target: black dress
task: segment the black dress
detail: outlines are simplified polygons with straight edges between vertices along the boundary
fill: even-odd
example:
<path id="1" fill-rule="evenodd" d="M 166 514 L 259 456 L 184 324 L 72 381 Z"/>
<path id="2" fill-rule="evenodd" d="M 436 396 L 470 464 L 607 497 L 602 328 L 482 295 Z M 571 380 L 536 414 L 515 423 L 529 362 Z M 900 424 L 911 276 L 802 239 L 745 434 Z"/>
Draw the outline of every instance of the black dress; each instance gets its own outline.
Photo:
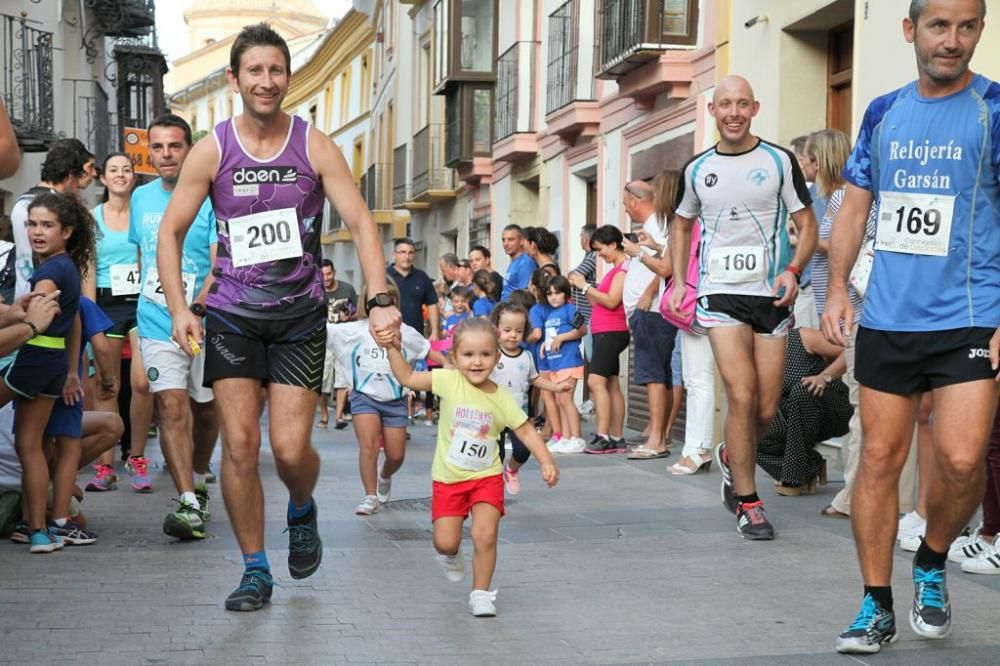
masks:
<path id="1" fill-rule="evenodd" d="M 818 442 L 847 433 L 853 410 L 848 398 L 848 388 L 840 378 L 830 383 L 820 397 L 814 397 L 801 383 L 802 378 L 820 374 L 828 364 L 822 356 L 809 354 L 804 347 L 798 329 L 789 331 L 782 394 L 777 414 L 758 446 L 757 464 L 775 479 L 786 485 L 803 485 L 818 473 L 823 461 L 822 456 L 814 448 Z"/>

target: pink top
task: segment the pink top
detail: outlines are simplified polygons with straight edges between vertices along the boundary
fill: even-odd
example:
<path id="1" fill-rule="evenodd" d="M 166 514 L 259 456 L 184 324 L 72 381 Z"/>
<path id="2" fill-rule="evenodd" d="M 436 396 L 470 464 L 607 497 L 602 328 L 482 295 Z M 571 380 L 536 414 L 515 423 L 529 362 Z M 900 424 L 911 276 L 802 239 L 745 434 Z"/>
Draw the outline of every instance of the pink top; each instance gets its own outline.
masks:
<path id="1" fill-rule="evenodd" d="M 623 305 L 620 301 L 616 308 L 610 309 L 594 301 L 592 305 L 592 310 L 590 320 L 590 328 L 592 334 L 622 331 L 629 331 Z M 625 262 L 622 262 L 606 274 L 596 289 L 603 293 L 609 293 L 612 282 L 617 274 L 623 271 Z"/>

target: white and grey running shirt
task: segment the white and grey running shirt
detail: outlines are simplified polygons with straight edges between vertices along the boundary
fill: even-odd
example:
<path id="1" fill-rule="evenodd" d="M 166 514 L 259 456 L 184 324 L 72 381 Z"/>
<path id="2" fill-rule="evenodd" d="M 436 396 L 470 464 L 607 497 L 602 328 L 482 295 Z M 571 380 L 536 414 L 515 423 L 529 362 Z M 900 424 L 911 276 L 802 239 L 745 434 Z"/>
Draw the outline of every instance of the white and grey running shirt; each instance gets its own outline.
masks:
<path id="1" fill-rule="evenodd" d="M 501 348 L 497 364 L 489 378 L 499 386 L 509 391 L 522 410 L 527 412 L 531 383 L 539 376 L 531 352 L 522 349 L 517 356 L 510 356 Z"/>
<path id="2" fill-rule="evenodd" d="M 702 230 L 698 295 L 731 294 L 770 296 L 775 278 L 786 268 L 793 256 L 787 228 L 788 216 L 812 204 L 805 180 L 796 160 L 789 150 L 759 139 L 754 149 L 738 154 L 719 153 L 714 147 L 694 157 L 686 164 L 676 214 L 698 220 Z"/>

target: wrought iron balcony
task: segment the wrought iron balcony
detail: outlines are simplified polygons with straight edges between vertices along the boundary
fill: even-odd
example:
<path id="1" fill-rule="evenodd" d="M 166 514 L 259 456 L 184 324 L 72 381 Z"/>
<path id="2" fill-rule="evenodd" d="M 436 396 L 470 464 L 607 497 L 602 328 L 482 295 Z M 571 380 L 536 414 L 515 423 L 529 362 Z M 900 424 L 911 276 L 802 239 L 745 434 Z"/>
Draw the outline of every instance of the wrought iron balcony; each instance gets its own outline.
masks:
<path id="1" fill-rule="evenodd" d="M 443 125 L 434 123 L 427 126 L 414 135 L 412 153 L 412 176 L 410 197 L 414 202 L 431 203 L 455 198 L 455 179 L 453 170 L 444 166 Z"/>
<path id="2" fill-rule="evenodd" d="M 84 0 L 85 6 L 90 9 L 93 23 L 91 29 L 96 32 L 112 37 L 127 38 L 141 37 L 150 34 L 155 26 L 155 0 Z"/>
<path id="3" fill-rule="evenodd" d="M 75 102 L 73 118 L 72 136 L 79 138 L 96 156 L 99 163 L 109 153 L 118 150 L 117 138 L 118 133 L 109 110 L 109 101 L 106 93 L 95 80 L 71 79 L 67 82 L 72 83 L 72 98 Z"/>
<path id="4" fill-rule="evenodd" d="M 392 203 L 393 207 L 402 207 L 407 199 L 407 165 L 408 145 L 404 144 L 395 148 L 393 152 L 393 163 L 392 172 L 393 176 Z"/>
<path id="5" fill-rule="evenodd" d="M 580 33 L 581 11 L 580 0 L 568 0 L 549 16 L 549 34 L 546 88 L 546 114 L 550 114 L 575 101 L 593 99 L 593 79 L 590 53 L 582 54 L 580 46 Z M 581 66 L 581 55 L 586 56 L 586 64 Z"/>
<path id="6" fill-rule="evenodd" d="M 664 51 L 672 47 L 694 45 L 697 39 L 697 16 L 698 0 L 600 0 L 599 23 L 599 49 L 598 78 L 616 79 L 656 58 Z"/>
<path id="7" fill-rule="evenodd" d="M 52 34 L 29 26 L 30 21 L 26 18 L 0 14 L 2 30 L 0 34 L 0 53 L 3 62 L 0 91 L 20 146 L 25 152 L 43 152 L 55 139 L 52 40 Z"/>
<path id="8" fill-rule="evenodd" d="M 534 91 L 536 42 L 517 42 L 500 56 L 497 63 L 496 106 L 494 138 L 494 145 L 516 133 L 534 132 Z"/>

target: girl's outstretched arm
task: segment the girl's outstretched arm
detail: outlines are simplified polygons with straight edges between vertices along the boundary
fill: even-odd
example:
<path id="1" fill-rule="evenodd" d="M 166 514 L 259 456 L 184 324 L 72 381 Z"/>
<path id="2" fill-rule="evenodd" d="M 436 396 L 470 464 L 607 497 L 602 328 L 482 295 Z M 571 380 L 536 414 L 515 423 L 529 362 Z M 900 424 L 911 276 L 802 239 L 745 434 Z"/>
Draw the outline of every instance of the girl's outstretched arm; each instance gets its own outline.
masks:
<path id="1" fill-rule="evenodd" d="M 401 351 L 401 339 L 398 332 L 392 335 L 392 342 L 378 338 L 379 344 L 386 344 L 387 355 L 393 374 L 402 385 L 417 391 L 432 391 L 432 385 L 431 372 L 415 372 L 404 357 Z"/>
<path id="2" fill-rule="evenodd" d="M 539 463 L 541 474 L 543 479 L 549 487 L 555 486 L 559 479 L 559 470 L 551 454 L 538 433 L 534 428 L 530 419 L 514 430 L 515 434 L 526 446 Z"/>

